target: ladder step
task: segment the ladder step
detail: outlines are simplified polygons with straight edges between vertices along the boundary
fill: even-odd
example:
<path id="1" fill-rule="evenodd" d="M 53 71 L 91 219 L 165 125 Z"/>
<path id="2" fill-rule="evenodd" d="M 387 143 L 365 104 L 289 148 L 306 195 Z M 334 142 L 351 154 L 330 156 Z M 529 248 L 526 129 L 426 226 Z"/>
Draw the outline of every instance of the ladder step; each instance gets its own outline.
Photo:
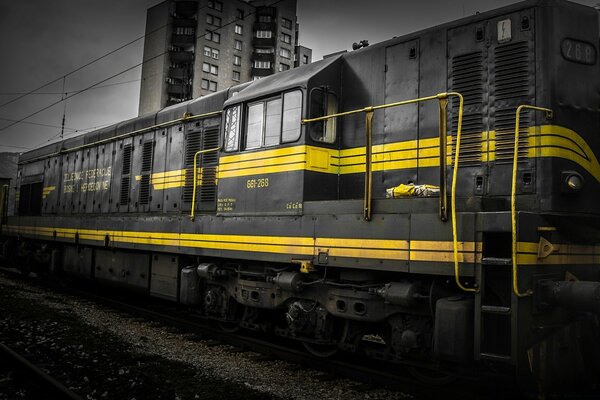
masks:
<path id="1" fill-rule="evenodd" d="M 506 315 L 510 315 L 511 313 L 511 308 L 509 307 L 497 306 L 486 305 L 482 305 L 481 308 L 481 312 L 484 313 L 495 314 Z"/>
<path id="2" fill-rule="evenodd" d="M 511 357 L 507 355 L 491 353 L 480 353 L 480 359 L 483 359 L 491 361 L 509 362 L 511 361 Z"/>
<path id="3" fill-rule="evenodd" d="M 506 258 L 488 257 L 484 257 L 482 260 L 482 264 L 485 265 L 498 265 L 505 266 L 512 265 L 512 258 Z"/>

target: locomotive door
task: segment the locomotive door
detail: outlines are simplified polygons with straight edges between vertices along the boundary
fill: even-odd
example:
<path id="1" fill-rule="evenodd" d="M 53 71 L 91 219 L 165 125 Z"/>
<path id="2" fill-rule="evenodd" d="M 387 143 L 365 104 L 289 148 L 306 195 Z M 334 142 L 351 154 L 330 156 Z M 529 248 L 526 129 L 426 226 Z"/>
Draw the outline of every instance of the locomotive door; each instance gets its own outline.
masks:
<path id="1" fill-rule="evenodd" d="M 417 104 L 403 106 L 384 109 L 384 127 L 383 138 L 378 142 L 374 132 L 374 146 L 384 143 L 384 159 L 388 161 L 378 166 L 375 161 L 373 171 L 381 171 L 379 180 L 374 173 L 373 186 L 374 196 L 385 197 L 385 190 L 403 183 L 413 182 L 418 183 L 416 154 L 418 149 L 419 127 L 419 109 Z M 386 47 L 385 101 L 386 104 L 419 97 L 419 40 L 413 40 L 391 46 Z"/>
<path id="2" fill-rule="evenodd" d="M 59 162 L 60 158 L 58 155 L 47 159 L 44 162 L 44 184 L 42 196 L 43 202 L 42 210 L 43 214 L 55 214 L 58 210 L 58 208 L 60 189 L 61 171 Z"/>
<path id="3" fill-rule="evenodd" d="M 219 129 L 219 118 L 212 118 L 190 123 L 186 126 L 184 161 L 185 171 L 185 186 L 182 192 L 182 199 L 185 206 L 185 211 L 191 211 L 193 196 L 194 198 L 194 162 L 196 162 L 197 171 L 196 174 L 196 192 L 194 208 L 196 212 L 207 212 L 211 213 L 216 211 L 216 204 L 217 182 L 216 176 L 218 163 Z M 207 151 L 198 155 L 198 151 Z"/>

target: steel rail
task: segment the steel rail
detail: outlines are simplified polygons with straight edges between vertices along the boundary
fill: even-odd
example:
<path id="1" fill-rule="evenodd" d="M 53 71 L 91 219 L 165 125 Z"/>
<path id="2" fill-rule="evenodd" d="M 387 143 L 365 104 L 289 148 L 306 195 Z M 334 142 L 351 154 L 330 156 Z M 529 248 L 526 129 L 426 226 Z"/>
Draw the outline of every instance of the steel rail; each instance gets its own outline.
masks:
<path id="1" fill-rule="evenodd" d="M 7 365 L 9 369 L 18 369 L 24 372 L 28 378 L 26 382 L 29 382 L 32 375 L 35 379 L 35 380 L 41 383 L 42 386 L 50 392 L 47 393 L 59 399 L 82 400 L 82 398 L 46 373 L 28 360 L 0 342 L 0 358 L 9 361 L 4 365 Z"/>

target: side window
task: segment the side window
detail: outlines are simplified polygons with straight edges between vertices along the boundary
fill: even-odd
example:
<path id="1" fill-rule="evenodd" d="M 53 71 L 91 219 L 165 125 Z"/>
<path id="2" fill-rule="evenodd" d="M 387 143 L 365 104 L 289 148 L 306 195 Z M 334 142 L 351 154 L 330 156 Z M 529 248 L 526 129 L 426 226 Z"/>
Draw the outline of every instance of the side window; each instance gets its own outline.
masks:
<path id="1" fill-rule="evenodd" d="M 279 145 L 281 143 L 292 142 L 298 140 L 301 134 L 302 100 L 302 92 L 299 90 L 285 93 L 282 96 L 265 100 L 260 102 L 256 102 L 248 105 L 246 112 L 245 149 L 254 149 L 262 147 L 267 147 Z"/>
<path id="2" fill-rule="evenodd" d="M 248 107 L 247 118 L 246 149 L 252 149 L 260 147 L 262 144 L 262 139 L 264 119 L 264 102 L 252 104 Z"/>
<path id="3" fill-rule="evenodd" d="M 325 88 L 320 88 L 311 90 L 310 99 L 310 118 L 316 118 L 337 113 L 338 105 L 336 95 Z M 330 143 L 334 143 L 336 139 L 336 122 L 337 118 L 331 118 L 324 121 L 312 122 L 309 126 L 311 138 L 317 142 Z"/>
<path id="4" fill-rule="evenodd" d="M 224 131 L 225 140 L 224 147 L 225 151 L 235 151 L 239 149 L 239 144 L 240 112 L 241 106 L 237 105 L 226 110 L 225 117 L 225 133 Z"/>
<path id="5" fill-rule="evenodd" d="M 282 134 L 282 142 L 292 142 L 299 139 L 301 132 L 302 102 L 302 92 L 298 90 L 291 92 L 284 93 L 283 111 Z"/>

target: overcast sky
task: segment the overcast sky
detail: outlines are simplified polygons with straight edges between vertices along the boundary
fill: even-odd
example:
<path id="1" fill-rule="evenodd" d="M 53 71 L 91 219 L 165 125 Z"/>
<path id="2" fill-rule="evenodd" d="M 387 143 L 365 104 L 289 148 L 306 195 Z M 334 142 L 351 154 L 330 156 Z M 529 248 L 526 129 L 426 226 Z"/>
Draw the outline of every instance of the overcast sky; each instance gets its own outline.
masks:
<path id="1" fill-rule="evenodd" d="M 31 95 L 5 106 L 1 105 L 25 93 L 66 74 L 94 59 L 144 35 L 146 10 L 161 0 L 19 0 L 0 0 L 0 129 L 61 99 L 63 79 Z M 313 49 L 313 60 L 321 59 L 323 55 L 350 48 L 353 42 L 367 39 L 372 44 L 421 29 L 516 2 L 511 0 L 423 0 L 417 1 L 383 0 L 298 0 L 298 20 L 300 24 L 300 44 Z M 135 117 L 138 109 L 141 68 L 138 66 L 88 91 L 66 101 L 65 137 L 80 134 L 81 131 Z M 58 140 L 65 102 L 61 102 L 19 124 L 0 131 L 0 151 L 21 151 Z M 141 63 L 143 42 L 140 40 L 103 60 L 67 77 L 65 91 L 71 94 Z M 577 0 L 580 4 L 595 5 L 599 0 Z"/>

